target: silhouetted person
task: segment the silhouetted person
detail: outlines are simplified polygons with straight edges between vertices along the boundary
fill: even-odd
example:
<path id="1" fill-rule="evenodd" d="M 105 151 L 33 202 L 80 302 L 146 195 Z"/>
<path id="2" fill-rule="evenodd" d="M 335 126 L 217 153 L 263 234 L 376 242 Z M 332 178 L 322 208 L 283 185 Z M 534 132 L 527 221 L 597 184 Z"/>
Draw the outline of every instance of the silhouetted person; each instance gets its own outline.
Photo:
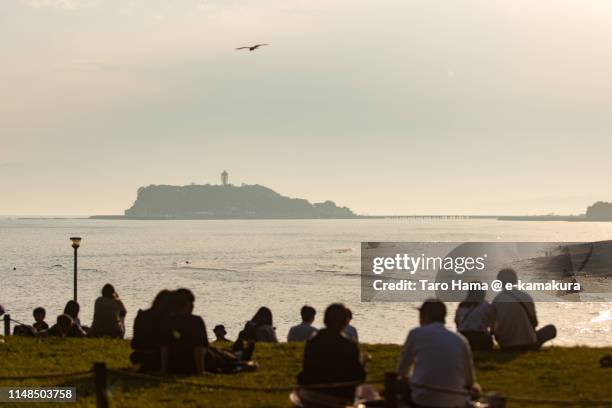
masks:
<path id="1" fill-rule="evenodd" d="M 189 289 L 178 289 L 172 293 L 169 300 L 170 314 L 165 322 L 163 330 L 164 336 L 162 344 L 162 372 L 167 372 L 181 374 L 200 374 L 204 372 L 204 354 L 209 345 L 205 324 L 201 317 L 193 314 L 195 297 Z"/>
<path id="2" fill-rule="evenodd" d="M 94 315 L 90 335 L 94 337 L 100 337 L 123 338 L 125 333 L 124 319 L 127 313 L 126 309 L 115 289 L 111 284 L 105 284 L 102 289 L 102 296 L 96 299 L 94 307 Z"/>
<path id="3" fill-rule="evenodd" d="M 243 361 L 250 361 L 256 342 L 278 342 L 273 324 L 272 311 L 266 307 L 261 307 L 256 313 L 251 320 L 246 323 L 242 331 L 240 331 L 237 339 L 232 346 L 232 351 Z"/>
<path id="4" fill-rule="evenodd" d="M 419 309 L 419 320 L 420 326 L 410 331 L 402 348 L 398 365 L 398 371 L 404 381 L 403 395 L 405 400 L 410 401 L 416 406 L 435 407 L 465 407 L 469 400 L 468 396 L 437 391 L 420 387 L 417 385 L 426 385 L 434 387 L 441 387 L 458 391 L 468 391 L 476 393 L 475 377 L 471 350 L 468 342 L 464 337 L 445 328 L 446 307 L 440 300 L 430 299 L 425 301 Z"/>
<path id="5" fill-rule="evenodd" d="M 297 380 L 300 385 L 361 381 L 365 379 L 366 373 L 364 368 L 360 361 L 359 351 L 357 343 L 346 338 L 343 333 L 347 323 L 347 313 L 344 305 L 336 303 L 329 305 L 325 312 L 324 321 L 326 327 L 318 331 L 316 335 L 307 341 L 304 348 L 303 367 L 302 372 L 298 373 Z M 316 389 L 323 393 L 338 397 L 347 402 L 352 404 L 355 396 L 355 385 L 341 388 Z"/>
<path id="6" fill-rule="evenodd" d="M 502 283 L 504 288 L 494 299 L 492 303 L 494 312 L 494 336 L 502 349 L 527 350 L 539 349 L 543 343 L 556 337 L 556 328 L 552 325 L 547 325 L 536 331 L 538 324 L 535 305 L 530 295 L 515 288 L 509 290 L 505 290 L 507 284 L 517 285 L 518 280 L 516 272 L 512 269 L 507 268 L 500 271 L 497 277 Z"/>
<path id="7" fill-rule="evenodd" d="M 344 328 L 344 333 L 346 337 L 352 340 L 357 343 L 358 343 L 359 339 L 358 338 L 358 333 L 356 328 L 349 323 L 352 321 L 353 316 L 352 311 L 348 308 L 346 308 L 347 320 L 347 324 L 345 330 Z"/>
<path id="8" fill-rule="evenodd" d="M 271 310 L 266 307 L 261 307 L 256 313 L 250 321 L 246 323 L 245 327 L 239 336 L 248 341 L 265 342 L 278 342 L 273 324 L 273 318 Z"/>
<path id="9" fill-rule="evenodd" d="M 255 334 L 257 342 L 278 342 L 275 330 L 273 326 L 273 318 L 272 313 L 270 309 L 266 307 L 261 307 L 257 312 L 252 319 L 252 321 L 256 326 Z"/>
<path id="10" fill-rule="evenodd" d="M 219 324 L 221 325 L 216 325 L 213 330 L 213 334 L 214 333 L 216 338 L 214 342 L 212 344 L 216 346 L 225 346 L 230 345 L 231 341 L 225 337 L 227 333 L 227 332 L 224 326 L 224 325 Z"/>
<path id="11" fill-rule="evenodd" d="M 88 334 L 88 328 L 82 326 L 79 317 L 80 307 L 79 303 L 73 300 L 71 300 L 66 303 L 64 310 L 64 314 L 70 316 L 72 320 L 71 332 L 68 337 L 80 337 L 84 336 Z"/>
<path id="12" fill-rule="evenodd" d="M 62 314 L 57 317 L 56 325 L 54 325 L 48 330 L 46 332 L 48 336 L 52 336 L 64 338 L 67 337 L 82 337 L 86 336 L 85 332 L 81 328 L 76 326 L 73 319 L 70 315 L 66 314 Z"/>
<path id="13" fill-rule="evenodd" d="M 141 370 L 146 371 L 158 371 L 161 367 L 161 352 L 163 332 L 162 329 L 163 323 L 168 315 L 168 305 L 171 293 L 169 290 L 163 290 L 158 293 L 153 302 L 151 308 L 144 310 L 139 310 L 135 319 L 133 329 L 133 336 L 130 344 L 134 351 L 131 353 L 130 358 L 133 364 L 139 365 Z"/>
<path id="14" fill-rule="evenodd" d="M 485 299 L 486 291 L 482 290 L 470 290 L 467 295 L 466 300 L 460 303 L 455 314 L 455 322 L 458 332 L 462 334 L 469 342 L 472 350 L 491 350 L 493 346 L 493 341 L 491 332 L 491 328 L 494 322 L 494 314 L 493 307 Z"/>
<path id="15" fill-rule="evenodd" d="M 49 325 L 44 321 L 46 316 L 46 311 L 43 307 L 38 307 L 33 310 L 33 317 L 35 321 L 33 325 L 33 327 L 37 332 L 41 332 L 49 329 Z"/>
<path id="16" fill-rule="evenodd" d="M 287 340 L 289 342 L 302 342 L 310 339 L 317 331 L 316 327 L 311 326 L 315 318 L 316 312 L 314 308 L 306 305 L 302 307 L 300 312 L 302 320 L 301 324 L 291 327 L 288 333 Z"/>

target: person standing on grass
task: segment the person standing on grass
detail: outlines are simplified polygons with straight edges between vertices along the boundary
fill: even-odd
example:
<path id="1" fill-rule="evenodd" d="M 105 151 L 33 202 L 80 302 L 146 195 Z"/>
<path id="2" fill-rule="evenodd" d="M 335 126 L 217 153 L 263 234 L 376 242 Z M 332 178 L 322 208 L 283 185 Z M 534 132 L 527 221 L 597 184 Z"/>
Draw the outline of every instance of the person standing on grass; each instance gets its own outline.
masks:
<path id="1" fill-rule="evenodd" d="M 316 313 L 315 309 L 310 306 L 306 305 L 302 307 L 300 312 L 302 320 L 301 324 L 291 327 L 288 333 L 287 342 L 303 342 L 311 338 L 317 332 L 316 328 L 312 326 Z"/>
<path id="2" fill-rule="evenodd" d="M 203 374 L 205 370 L 204 361 L 206 350 L 209 346 L 205 323 L 201 317 L 193 314 L 195 297 L 189 289 L 178 289 L 170 295 L 169 314 L 164 323 L 161 353 L 161 369 L 163 373 L 186 374 Z"/>
<path id="3" fill-rule="evenodd" d="M 306 341 L 303 358 L 303 367 L 297 378 L 298 384 L 302 385 L 347 382 L 358 382 L 366 379 L 366 371 L 360 360 L 358 344 L 347 338 L 343 333 L 347 323 L 347 312 L 344 304 L 336 303 L 327 307 L 324 318 L 325 328 L 318 331 L 315 336 Z M 338 398 L 350 404 L 354 402 L 356 385 L 352 386 L 315 390 Z"/>
<path id="4" fill-rule="evenodd" d="M 123 303 L 120 299 L 114 287 L 110 284 L 105 284 L 102 289 L 102 296 L 96 299 L 94 307 L 94 315 L 92 325 L 90 331 L 90 335 L 94 337 L 100 337 L 123 338 L 125 334 L 125 330 L 124 321 L 127 311 Z"/>
<path id="5" fill-rule="evenodd" d="M 436 299 L 430 299 L 425 301 L 419 309 L 419 320 L 420 326 L 410 331 L 401 350 L 398 366 L 398 372 L 404 380 L 401 387 L 403 398 L 413 406 L 420 407 L 464 407 L 469 401 L 469 393 L 476 397 L 479 393 L 479 388 L 475 382 L 475 378 L 472 354 L 469 343 L 464 337 L 445 328 L 446 307 L 443 302 Z M 437 387 L 455 391 L 455 394 L 433 390 L 422 386 Z"/>
<path id="6" fill-rule="evenodd" d="M 546 342 L 556 337 L 556 326 L 548 325 L 536 330 L 538 321 L 534 302 L 530 295 L 515 288 L 518 282 L 517 274 L 513 269 L 507 268 L 501 270 L 496 278 L 502 282 L 504 290 L 493 299 L 494 323 L 493 329 L 495 337 L 501 348 L 505 350 L 537 350 Z M 505 289 L 507 285 L 513 285 L 511 290 Z"/>

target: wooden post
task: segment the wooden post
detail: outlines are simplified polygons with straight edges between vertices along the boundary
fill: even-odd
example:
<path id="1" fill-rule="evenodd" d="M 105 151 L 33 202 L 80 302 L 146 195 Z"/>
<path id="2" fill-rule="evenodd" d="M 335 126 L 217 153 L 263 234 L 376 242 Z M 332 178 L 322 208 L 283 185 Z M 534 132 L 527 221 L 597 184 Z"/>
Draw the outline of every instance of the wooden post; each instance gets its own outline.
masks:
<path id="1" fill-rule="evenodd" d="M 96 405 L 97 408 L 108 408 L 109 404 L 107 390 L 107 368 L 105 363 L 101 362 L 95 362 L 94 365 L 94 379 L 95 383 Z"/>
<path id="2" fill-rule="evenodd" d="M 7 313 L 4 317 L 4 335 L 6 336 L 10 336 L 11 332 L 11 324 L 10 315 L 8 314 Z"/>
<path id="3" fill-rule="evenodd" d="M 384 408 L 398 408 L 398 376 L 397 372 L 386 372 L 384 378 Z"/>

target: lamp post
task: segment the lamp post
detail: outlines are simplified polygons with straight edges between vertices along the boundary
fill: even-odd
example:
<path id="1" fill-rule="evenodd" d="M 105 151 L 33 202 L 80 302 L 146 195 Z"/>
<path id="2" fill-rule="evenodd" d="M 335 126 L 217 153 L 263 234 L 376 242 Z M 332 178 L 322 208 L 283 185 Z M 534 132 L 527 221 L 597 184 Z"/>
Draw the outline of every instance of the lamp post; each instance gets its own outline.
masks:
<path id="1" fill-rule="evenodd" d="M 74 280 L 73 284 L 74 296 L 73 295 L 75 303 L 77 300 L 77 255 L 78 249 L 80 245 L 81 239 L 81 237 L 71 237 L 70 240 L 72 242 L 72 246 L 74 250 Z"/>

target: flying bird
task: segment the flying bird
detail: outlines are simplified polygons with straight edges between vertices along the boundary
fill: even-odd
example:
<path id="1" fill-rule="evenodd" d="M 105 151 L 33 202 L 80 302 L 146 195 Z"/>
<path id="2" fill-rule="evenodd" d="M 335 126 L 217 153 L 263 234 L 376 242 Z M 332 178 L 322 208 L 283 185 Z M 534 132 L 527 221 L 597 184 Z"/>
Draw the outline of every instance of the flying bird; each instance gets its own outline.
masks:
<path id="1" fill-rule="evenodd" d="M 237 48 L 235 49 L 238 50 L 247 49 L 252 52 L 253 51 L 257 49 L 262 46 L 266 46 L 270 44 L 255 44 L 257 45 L 249 46 L 245 46 Z"/>

